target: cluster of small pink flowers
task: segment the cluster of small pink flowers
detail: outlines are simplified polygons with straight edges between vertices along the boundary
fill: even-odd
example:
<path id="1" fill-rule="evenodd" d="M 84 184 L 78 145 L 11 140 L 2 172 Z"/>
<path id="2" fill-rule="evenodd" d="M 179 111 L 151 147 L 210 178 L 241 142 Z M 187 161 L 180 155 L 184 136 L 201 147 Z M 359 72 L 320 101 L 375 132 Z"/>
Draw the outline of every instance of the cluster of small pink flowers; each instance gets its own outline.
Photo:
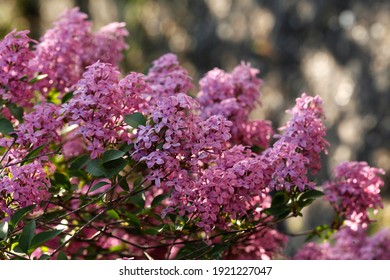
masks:
<path id="1" fill-rule="evenodd" d="M 294 259 L 299 260 L 328 260 L 329 258 L 330 245 L 329 243 L 325 243 L 319 244 L 312 242 L 308 242 L 310 243 L 307 243 L 301 248 L 298 251 L 294 256 Z"/>
<path id="2" fill-rule="evenodd" d="M 122 96 L 122 112 L 124 115 L 134 113 L 135 111 L 139 111 L 144 112 L 148 108 L 148 104 L 145 99 L 152 91 L 150 87 L 146 81 L 146 77 L 141 73 L 131 72 L 127 76 L 120 80 L 118 86 L 119 86 L 118 90 Z"/>
<path id="3" fill-rule="evenodd" d="M 371 236 L 366 239 L 366 241 L 360 251 L 361 259 L 374 260 L 390 260 L 390 228 L 385 228 Z"/>
<path id="4" fill-rule="evenodd" d="M 262 156 L 269 164 L 272 170 L 271 180 L 269 185 L 271 189 L 280 190 L 285 190 L 289 191 L 296 187 L 301 191 L 303 191 L 307 188 L 311 189 L 315 187 L 314 182 L 311 182 L 307 177 L 308 172 L 306 167 L 309 163 L 309 160 L 301 153 L 297 150 L 297 146 L 287 143 L 276 142 L 273 147 L 268 150 L 266 150 Z"/>
<path id="5" fill-rule="evenodd" d="M 385 172 L 381 169 L 371 167 L 365 162 L 344 162 L 334 168 L 334 180 L 325 183 L 323 186 L 327 201 L 328 199 L 339 215 L 344 218 L 347 225 L 356 231 L 360 226 L 366 228 L 370 222 L 368 211 L 369 208 L 376 209 L 383 206 L 380 195 L 380 188 L 385 184 L 380 177 Z"/>
<path id="6" fill-rule="evenodd" d="M 241 260 L 270 260 L 279 257 L 283 257 L 283 250 L 287 244 L 288 238 L 276 230 L 265 227 L 257 230 L 252 234 L 241 242 L 238 242 L 231 247 L 228 251 L 224 253 L 224 258 L 228 259 Z"/>
<path id="7" fill-rule="evenodd" d="M 307 176 L 310 171 L 313 175 L 320 169 L 321 163 L 320 158 L 321 152 L 326 152 L 326 148 L 329 144 L 324 138 L 326 134 L 326 129 L 322 122 L 323 112 L 322 105 L 322 101 L 319 96 L 311 97 L 303 93 L 301 97 L 296 99 L 296 104 L 294 109 L 287 111 L 293 115 L 290 120 L 285 126 L 280 129 L 285 132 L 281 135 L 276 135 L 277 140 L 273 147 L 266 150 L 264 154 L 269 158 L 271 166 L 274 166 L 275 170 L 270 183 L 271 188 L 279 190 L 283 189 L 290 190 L 290 188 L 296 186 L 302 191 L 308 188 L 314 188 L 314 183 L 309 181 Z"/>
<path id="8" fill-rule="evenodd" d="M 69 10 L 62 14 L 54 24 L 54 28 L 48 30 L 42 38 L 36 47 L 35 54 L 35 62 L 39 71 L 48 75 L 48 78 L 41 81 L 40 86 L 45 94 L 53 88 L 62 93 L 69 91 L 76 82 L 81 78 L 86 66 L 90 65 L 99 60 L 103 62 L 114 63 L 118 63 L 122 56 L 121 51 L 128 47 L 124 40 L 128 33 L 123 23 L 114 23 L 104 27 L 94 35 L 91 30 L 92 23 L 87 20 L 87 15 L 80 12 L 78 8 L 74 8 Z"/>
<path id="9" fill-rule="evenodd" d="M 329 144 L 324 138 L 326 135 L 326 128 L 322 120 L 324 116 L 322 105 L 323 104 L 322 100 L 319 96 L 311 97 L 303 93 L 300 97 L 296 99 L 296 105 L 292 108 L 293 109 L 286 111 L 292 115 L 291 119 L 285 126 L 280 129 L 284 132 L 282 136 L 275 136 L 279 137 L 281 141 L 289 143 L 291 145 L 295 145 L 308 161 L 305 167 L 315 175 L 321 167 L 321 162 L 320 158 L 321 152 L 327 153 L 327 147 Z"/>
<path id="10" fill-rule="evenodd" d="M 161 98 L 167 97 L 181 93 L 187 93 L 193 87 L 192 83 L 192 79 L 189 75 L 187 70 L 181 66 L 178 61 L 177 56 L 171 53 L 169 53 L 152 62 L 153 66 L 149 70 L 146 79 L 148 83 L 152 90 L 152 93 L 149 97 L 149 103 L 151 106 L 156 105 Z"/>
<path id="11" fill-rule="evenodd" d="M 210 154 L 217 154 L 227 146 L 227 142 L 230 137 L 229 128 L 232 124 L 219 116 L 214 116 L 203 121 L 194 113 L 200 105 L 192 98 L 184 93 L 179 94 L 164 98 L 158 101 L 156 108 L 151 113 L 151 117 L 146 126 L 140 126 L 134 145 L 135 149 L 135 160 L 139 159 L 143 160 L 147 157 L 154 158 L 154 151 L 159 150 L 167 156 L 181 160 L 187 160 L 197 164 L 197 159 L 203 159 Z M 159 161 L 155 160 L 156 163 L 163 162 L 164 158 Z"/>
<path id="12" fill-rule="evenodd" d="M 232 73 L 227 73 L 220 69 L 216 68 L 208 72 L 199 82 L 201 91 L 198 94 L 198 100 L 202 107 L 202 116 L 205 118 L 214 115 L 222 115 L 234 123 L 231 130 L 232 135 L 231 142 L 252 146 L 258 146 L 264 149 L 268 147 L 273 131 L 269 122 L 263 121 L 249 121 L 249 115 L 256 105 L 260 96 L 259 88 L 261 84 L 261 80 L 256 77 L 259 71 L 257 69 L 251 68 L 249 64 L 242 63 L 242 64 L 233 69 Z"/>
<path id="13" fill-rule="evenodd" d="M 30 45 L 33 41 L 28 36 L 29 31 L 21 31 L 19 32 L 13 31 L 7 35 L 6 35 L 4 39 L 0 41 L 0 98 L 11 102 L 21 106 L 31 106 L 31 100 L 33 97 L 33 87 L 29 82 L 33 77 L 35 72 L 34 67 L 30 65 L 30 60 L 35 56 L 30 49 Z"/>
<path id="14" fill-rule="evenodd" d="M 232 134 L 232 143 L 242 143 L 249 146 L 255 146 L 260 148 L 265 149 L 269 147 L 270 143 L 273 133 L 272 125 L 270 121 L 260 120 L 255 120 L 249 121 L 239 123 L 235 123 L 231 130 Z"/>
<path id="15" fill-rule="evenodd" d="M 88 67 L 81 80 L 76 85 L 76 89 L 73 97 L 68 104 L 64 104 L 62 110 L 69 121 L 68 125 L 77 125 L 77 129 L 87 142 L 87 150 L 91 152 L 91 157 L 96 158 L 102 153 L 108 145 L 119 141 L 125 141 L 129 140 L 123 121 L 123 114 L 134 111 L 131 107 L 134 102 L 133 98 L 140 99 L 138 92 L 145 86 L 140 77 L 134 79 L 134 74 L 119 81 L 119 73 L 116 68 L 106 63 L 97 62 Z M 126 91 L 122 93 L 121 89 Z"/>
<path id="16" fill-rule="evenodd" d="M 53 88 L 60 92 L 65 92 L 79 80 L 84 71 L 83 58 L 86 44 L 90 44 L 94 38 L 91 35 L 91 24 L 87 19 L 87 15 L 80 12 L 78 8 L 74 8 L 63 13 L 54 24 L 54 28 L 47 30 L 36 47 L 35 54 L 35 62 L 39 71 L 48 75 L 48 77 L 40 82 L 40 86 L 47 92 Z"/>
<path id="17" fill-rule="evenodd" d="M 247 157 L 243 159 L 239 153 L 236 157 L 232 152 L 228 150 L 230 163 L 235 163 L 231 166 L 223 164 L 220 167 L 217 160 L 216 165 L 205 170 L 201 177 L 199 177 L 199 182 L 197 188 L 194 193 L 195 198 L 191 203 L 198 211 L 201 218 L 197 225 L 203 227 L 207 233 L 216 227 L 223 229 L 230 225 L 231 221 L 247 215 L 248 205 L 257 197 L 260 205 L 267 199 L 269 190 L 266 185 L 267 178 L 264 174 L 265 169 L 262 161 L 255 157 Z M 231 149 L 237 151 L 236 147 Z M 222 156 L 226 157 L 223 152 Z M 226 163 L 224 158 L 223 163 Z"/>
<path id="18" fill-rule="evenodd" d="M 98 59 L 103 62 L 113 64 L 111 65 L 116 65 L 122 60 L 123 56 L 122 51 L 128 48 L 128 46 L 125 39 L 129 34 L 125 27 L 126 25 L 125 23 L 114 22 L 102 27 L 99 31 L 93 34 L 93 42 L 91 45 L 90 53 L 86 53 L 85 65 L 90 65 L 96 62 Z"/>
<path id="19" fill-rule="evenodd" d="M 389 259 L 390 255 L 389 251 L 390 247 L 390 229 L 384 229 L 368 237 L 366 230 L 362 229 L 355 231 L 348 227 L 342 227 L 335 235 L 333 244 L 329 242 L 325 242 L 320 244 L 312 242 L 306 244 L 298 251 L 294 257 L 295 259 L 304 260 L 372 260 Z"/>
<path id="20" fill-rule="evenodd" d="M 180 92 L 178 95 L 173 95 L 159 100 L 156 107 L 151 113 L 151 118 L 145 126 L 140 126 L 137 138 L 134 143 L 135 151 L 135 159 L 139 159 L 150 154 L 157 149 L 159 149 L 168 155 L 172 155 L 175 157 L 184 151 L 188 154 L 191 150 L 198 128 L 197 123 L 199 120 L 196 115 L 192 112 L 199 105 L 192 98 Z"/>
<path id="21" fill-rule="evenodd" d="M 30 205 L 35 204 L 39 205 L 39 203 L 47 199 L 50 195 L 48 189 L 50 186 L 50 181 L 42 165 L 37 161 L 23 165 L 12 165 L 7 168 L 7 172 L 3 171 L 1 174 L 0 183 L 0 214 L 4 213 L 8 215 L 12 213 L 12 209 L 17 209 L 17 207 L 23 208 Z"/>
<path id="22" fill-rule="evenodd" d="M 35 105 L 32 112 L 24 115 L 24 122 L 19 125 L 15 131 L 17 138 L 16 142 L 26 148 L 36 148 L 44 144 L 54 143 L 58 143 L 62 140 L 59 134 L 59 130 L 63 127 L 63 119 L 60 113 L 60 107 L 52 103 L 40 103 L 42 104 Z"/>

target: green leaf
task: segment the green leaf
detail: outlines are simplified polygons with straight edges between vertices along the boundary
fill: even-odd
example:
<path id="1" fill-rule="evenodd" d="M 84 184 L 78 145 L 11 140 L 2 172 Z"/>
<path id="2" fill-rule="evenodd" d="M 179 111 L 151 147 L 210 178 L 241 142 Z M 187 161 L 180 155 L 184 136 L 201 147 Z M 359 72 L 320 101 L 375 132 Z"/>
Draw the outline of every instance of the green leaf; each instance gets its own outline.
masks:
<path id="1" fill-rule="evenodd" d="M 23 161 L 22 165 L 28 161 L 38 156 L 41 151 L 49 144 L 47 143 L 45 144 L 44 144 L 36 148 L 27 154 L 27 155 L 23 160 Z"/>
<path id="2" fill-rule="evenodd" d="M 36 83 L 36 82 L 41 80 L 47 77 L 49 75 L 45 74 L 40 74 L 32 78 L 29 82 L 29 84 L 33 84 Z"/>
<path id="3" fill-rule="evenodd" d="M 64 210 L 56 210 L 54 211 L 47 211 L 42 215 L 39 217 L 41 221 L 45 222 L 54 220 L 61 216 L 65 215 L 67 212 Z"/>
<path id="4" fill-rule="evenodd" d="M 139 193 L 137 194 L 132 196 L 129 200 L 136 206 L 141 209 L 144 208 L 145 204 L 145 198 L 143 193 Z"/>
<path id="5" fill-rule="evenodd" d="M 289 200 L 289 196 L 284 191 L 280 191 L 276 193 L 275 193 L 272 199 L 271 208 L 280 205 L 285 205 Z"/>
<path id="6" fill-rule="evenodd" d="M 27 254 L 30 248 L 34 235 L 36 227 L 35 220 L 31 220 L 31 221 L 27 223 L 24 227 L 19 239 L 19 246 L 22 251 L 23 252 Z"/>
<path id="7" fill-rule="evenodd" d="M 9 225 L 9 230 L 11 233 L 14 229 L 23 218 L 26 215 L 32 210 L 34 209 L 36 205 L 30 205 L 15 212 L 13 216 L 11 217 Z"/>
<path id="8" fill-rule="evenodd" d="M 69 169 L 68 174 L 71 177 L 78 177 L 80 179 L 85 179 L 85 181 L 88 177 L 88 174 L 83 170 Z"/>
<path id="9" fill-rule="evenodd" d="M 0 133 L 2 133 L 4 135 L 9 135 L 12 131 L 13 133 L 14 129 L 12 123 L 8 120 L 4 118 L 0 118 Z"/>
<path id="10" fill-rule="evenodd" d="M 138 112 L 135 113 L 127 115 L 124 116 L 124 119 L 125 123 L 126 123 L 134 128 L 139 128 L 137 127 L 141 125 L 145 126 L 146 124 L 146 117 L 140 113 Z"/>
<path id="11" fill-rule="evenodd" d="M 119 186 L 124 190 L 128 192 L 129 191 L 129 187 L 128 183 L 126 179 L 126 177 L 123 177 L 119 175 L 118 180 Z"/>
<path id="12" fill-rule="evenodd" d="M 90 192 L 92 192 L 99 189 L 104 186 L 110 184 L 107 182 L 99 182 L 97 183 L 93 186 L 91 187 Z"/>
<path id="13" fill-rule="evenodd" d="M 46 242 L 54 238 L 59 235 L 62 231 L 63 230 L 50 230 L 52 231 L 41 232 L 37 234 L 32 238 L 29 251 L 33 251 L 34 250 Z"/>
<path id="14" fill-rule="evenodd" d="M 134 180 L 133 185 L 136 189 L 137 188 L 140 187 L 143 181 L 143 177 L 141 176 L 139 176 Z"/>
<path id="15" fill-rule="evenodd" d="M 68 260 L 68 258 L 64 252 L 60 251 L 57 256 L 57 260 Z"/>
<path id="16" fill-rule="evenodd" d="M 108 150 L 104 152 L 102 156 L 103 162 L 104 163 L 115 160 L 121 158 L 125 153 L 125 152 L 118 150 Z"/>
<path id="17" fill-rule="evenodd" d="M 42 254 L 44 255 L 40 255 L 42 256 L 38 259 L 41 260 L 50 260 L 51 256 L 50 258 L 50 255 L 46 254 Z"/>
<path id="18" fill-rule="evenodd" d="M 311 204 L 311 203 L 315 201 L 315 199 L 304 199 L 306 200 L 301 200 L 297 201 L 297 205 L 301 208 L 299 209 L 302 209 L 307 206 Z"/>
<path id="19" fill-rule="evenodd" d="M 62 173 L 56 172 L 54 174 L 55 184 L 59 187 L 66 190 L 70 190 L 71 186 L 70 180 L 69 180 L 68 176 Z"/>
<path id="20" fill-rule="evenodd" d="M 112 218 L 116 220 L 119 220 L 120 218 L 119 214 L 113 209 L 111 209 L 107 211 L 107 214 Z"/>
<path id="21" fill-rule="evenodd" d="M 101 165 L 102 161 L 99 159 L 95 159 L 89 161 L 86 167 L 86 171 L 92 175 L 96 177 L 99 177 L 104 175 L 104 170 L 102 166 Z"/>
<path id="22" fill-rule="evenodd" d="M 77 170 L 82 168 L 86 166 L 89 161 L 89 156 L 87 155 L 82 155 L 80 156 L 79 156 L 75 159 L 73 161 L 69 168 L 69 169 L 73 170 Z"/>
<path id="23" fill-rule="evenodd" d="M 211 251 L 212 247 L 204 242 L 197 242 L 195 243 L 191 243 L 187 244 L 181 248 L 176 257 L 176 259 L 204 259 L 206 253 Z"/>
<path id="24" fill-rule="evenodd" d="M 169 197 L 169 194 L 163 194 L 156 196 L 153 200 L 151 204 L 152 209 L 153 208 L 158 205 L 164 200 Z"/>
<path id="25" fill-rule="evenodd" d="M 250 149 L 253 151 L 251 152 L 253 152 L 257 154 L 258 154 L 265 150 L 263 147 L 255 145 L 253 145 L 253 147 L 252 145 Z"/>
<path id="26" fill-rule="evenodd" d="M 66 103 L 68 101 L 73 98 L 74 94 L 73 94 L 74 92 L 72 91 L 67 93 L 62 97 L 61 102 L 62 104 Z"/>
<path id="27" fill-rule="evenodd" d="M 312 199 L 314 199 L 324 196 L 324 193 L 318 190 L 314 189 L 310 190 L 309 190 L 305 192 L 300 196 L 299 200 Z"/>
<path id="28" fill-rule="evenodd" d="M 118 158 L 118 159 L 110 161 L 103 163 L 103 170 L 104 174 L 107 178 L 111 178 L 118 175 L 123 169 L 127 164 L 127 162 L 126 160 L 122 158 Z"/>
<path id="29" fill-rule="evenodd" d="M 8 235 L 8 230 L 9 226 L 8 222 L 4 221 L 5 222 L 0 223 L 0 241 L 6 240 Z"/>
<path id="30" fill-rule="evenodd" d="M 166 225 L 164 224 L 158 226 L 157 227 L 149 228 L 144 229 L 143 232 L 145 234 L 152 235 L 156 235 L 162 232 Z"/>
<path id="31" fill-rule="evenodd" d="M 279 219 L 281 219 L 287 216 L 291 211 L 288 205 L 281 204 L 279 205 L 265 209 L 266 210 L 262 210 L 267 214 L 273 216 Z"/>
<path id="32" fill-rule="evenodd" d="M 126 152 L 124 153 L 131 151 L 129 150 L 133 150 L 134 146 L 134 143 L 130 143 L 132 144 L 123 144 L 119 149 L 124 152 Z"/>
<path id="33" fill-rule="evenodd" d="M 135 215 L 131 213 L 127 212 L 129 213 L 126 213 L 127 220 L 126 218 L 126 220 L 129 224 L 138 228 L 141 227 L 141 223 L 139 218 Z"/>
<path id="34" fill-rule="evenodd" d="M 55 89 L 51 89 L 49 93 L 48 93 L 46 97 L 47 101 L 48 102 L 58 105 L 62 104 L 61 103 L 60 97 L 61 93 Z"/>
<path id="35" fill-rule="evenodd" d="M 23 122 L 23 117 L 24 113 L 23 108 L 17 106 L 16 104 L 12 103 L 7 103 L 7 107 L 10 111 L 13 116 L 21 122 Z"/>

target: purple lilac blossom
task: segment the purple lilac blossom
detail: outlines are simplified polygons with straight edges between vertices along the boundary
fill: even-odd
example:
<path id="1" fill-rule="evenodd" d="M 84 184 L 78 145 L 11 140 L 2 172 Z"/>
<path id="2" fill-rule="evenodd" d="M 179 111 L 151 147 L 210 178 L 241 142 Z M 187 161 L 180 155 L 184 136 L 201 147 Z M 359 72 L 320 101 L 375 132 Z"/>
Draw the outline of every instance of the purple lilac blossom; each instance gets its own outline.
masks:
<path id="1" fill-rule="evenodd" d="M 13 31 L 6 35 L 4 39 L 0 41 L 0 98 L 7 101 L 14 103 L 20 106 L 27 107 L 31 107 L 31 100 L 34 96 L 33 92 L 34 88 L 29 82 L 34 76 L 35 72 L 35 68 L 30 64 L 30 60 L 35 56 L 30 49 L 30 44 L 34 41 L 28 37 L 29 31 Z"/>
<path id="2" fill-rule="evenodd" d="M 380 188 L 384 185 L 384 181 L 379 177 L 385 172 L 381 169 L 371 167 L 365 162 L 344 162 L 334 168 L 334 179 L 325 183 L 323 187 L 324 189 L 326 199 L 331 202 L 337 213 L 345 219 L 345 223 L 354 230 L 358 230 L 359 227 L 366 228 L 370 222 L 368 211 L 370 209 L 384 208 L 382 202 L 380 195 Z"/>

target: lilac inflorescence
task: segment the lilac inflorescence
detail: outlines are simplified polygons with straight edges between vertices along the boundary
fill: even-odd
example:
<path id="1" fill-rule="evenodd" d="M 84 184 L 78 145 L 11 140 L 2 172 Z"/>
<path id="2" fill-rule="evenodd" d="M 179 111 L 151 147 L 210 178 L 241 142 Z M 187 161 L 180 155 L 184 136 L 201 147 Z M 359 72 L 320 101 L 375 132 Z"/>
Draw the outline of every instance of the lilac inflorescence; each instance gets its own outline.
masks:
<path id="1" fill-rule="evenodd" d="M 383 207 L 380 195 L 380 189 L 384 184 L 384 182 L 380 176 L 385 172 L 381 169 L 371 167 L 365 162 L 344 162 L 334 168 L 334 179 L 325 183 L 323 187 L 326 195 L 326 199 L 330 201 L 338 214 L 339 214 L 344 218 L 347 225 L 356 231 L 360 227 L 366 228 L 370 222 L 368 210 Z"/>
<path id="2" fill-rule="evenodd" d="M 4 100 L 14 103 L 20 106 L 31 106 L 31 100 L 34 96 L 33 93 L 34 87 L 29 82 L 34 76 L 36 70 L 33 65 L 30 64 L 30 60 L 35 56 L 30 49 L 30 44 L 34 41 L 28 37 L 29 31 L 13 31 L 6 35 L 4 39 L 0 41 L 0 97 Z"/>

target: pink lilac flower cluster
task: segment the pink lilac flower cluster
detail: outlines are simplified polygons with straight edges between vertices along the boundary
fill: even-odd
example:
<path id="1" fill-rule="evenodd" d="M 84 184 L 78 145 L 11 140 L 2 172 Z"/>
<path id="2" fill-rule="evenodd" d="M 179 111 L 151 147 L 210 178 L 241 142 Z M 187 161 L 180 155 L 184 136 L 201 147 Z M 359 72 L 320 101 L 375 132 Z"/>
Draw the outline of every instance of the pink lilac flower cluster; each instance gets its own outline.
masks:
<path id="1" fill-rule="evenodd" d="M 377 209 L 383 206 L 380 195 L 380 188 L 385 184 L 379 175 L 383 175 L 384 171 L 381 169 L 371 167 L 365 162 L 344 162 L 334 168 L 334 180 L 325 183 L 323 186 L 327 201 L 328 199 L 338 214 L 345 219 L 345 223 L 354 230 L 358 230 L 359 227 L 366 228 L 370 222 L 368 211 L 370 209 Z"/>
<path id="2" fill-rule="evenodd" d="M 164 188 L 172 188 L 170 199 L 170 207 L 166 212 L 176 209 L 183 215 L 188 214 L 196 214 L 200 219 L 197 224 L 209 232 L 214 226 L 225 227 L 231 220 L 246 214 L 248 203 L 255 196 L 267 196 L 266 182 L 267 178 L 263 173 L 264 165 L 261 160 L 255 158 L 250 150 L 242 146 L 235 146 L 227 150 L 230 137 L 229 131 L 231 123 L 220 115 L 212 116 L 205 120 L 201 120 L 199 116 L 193 113 L 198 107 L 197 102 L 187 95 L 181 94 L 162 99 L 151 113 L 151 118 L 145 126 L 140 126 L 134 145 L 134 158 L 145 162 L 151 170 L 147 178 L 159 186 L 163 180 Z M 226 217 L 230 217 L 228 222 Z M 212 167 L 208 167 L 211 163 Z"/>
<path id="3" fill-rule="evenodd" d="M 0 139 L 0 147 L 6 151 L 0 157 L 0 219 L 4 218 L 4 214 L 9 217 L 15 210 L 34 204 L 39 205 L 39 203 L 47 199 L 50 195 L 48 191 L 51 185 L 49 177 L 55 170 L 55 166 L 48 160 L 48 156 L 42 154 L 30 159 L 29 161 L 25 161 L 26 156 L 30 150 L 23 146 L 15 144 L 15 139 L 4 137 Z"/>
<path id="4" fill-rule="evenodd" d="M 303 93 L 301 97 L 296 99 L 296 104 L 293 109 L 288 111 L 292 116 L 290 120 L 285 126 L 280 129 L 285 132 L 281 135 L 274 136 L 278 139 L 272 147 L 265 151 L 263 156 L 269 160 L 269 164 L 275 168 L 270 185 L 271 188 L 278 190 L 284 189 L 289 190 L 293 187 L 297 187 L 301 191 L 314 188 L 314 183 L 310 181 L 307 176 L 310 172 L 315 175 L 321 166 L 320 156 L 322 152 L 327 152 L 326 148 L 329 144 L 324 138 L 326 134 L 326 128 L 322 121 L 323 114 L 322 101 L 319 96 L 311 97 Z"/>
<path id="5" fill-rule="evenodd" d="M 205 170 L 199 178 L 198 183 L 194 192 L 186 197 L 199 213 L 200 219 L 198 226 L 202 227 L 208 232 L 216 227 L 225 229 L 231 226 L 233 220 L 239 219 L 248 215 L 248 209 L 253 207 L 255 200 L 259 211 L 264 210 L 269 200 L 269 189 L 267 186 L 268 179 L 266 173 L 266 166 L 260 157 L 256 156 L 247 148 L 243 146 L 234 146 L 230 149 L 222 152 L 220 158 L 216 159 L 212 166 Z"/>
<path id="6" fill-rule="evenodd" d="M 141 92 L 147 88 L 141 74 L 137 74 L 131 73 L 126 77 L 120 81 L 118 70 L 110 64 L 97 62 L 88 67 L 81 80 L 76 84 L 73 98 L 67 103 L 63 105 L 62 111 L 67 119 L 69 125 L 76 125 L 78 133 L 82 135 L 87 142 L 87 150 L 91 152 L 91 158 L 95 158 L 102 154 L 109 144 L 120 142 L 129 141 L 130 139 L 123 121 L 123 115 L 133 112 L 137 109 L 132 106 L 138 106 L 141 99 Z"/>
<path id="7" fill-rule="evenodd" d="M 29 148 L 31 147 L 33 149 L 44 144 L 55 143 L 61 143 L 61 138 L 59 134 L 59 130 L 63 127 L 63 118 L 60 114 L 60 107 L 52 103 L 42 103 L 34 106 L 33 111 L 24 115 L 24 122 L 22 123 L 16 128 L 15 133 L 17 137 L 16 143 L 20 144 L 22 147 Z"/>
<path id="8" fill-rule="evenodd" d="M 203 121 L 194 113 L 200 105 L 193 98 L 183 93 L 160 99 L 155 109 L 151 112 L 149 122 L 144 126 L 140 126 L 134 145 L 135 149 L 134 156 L 136 160 L 148 160 L 148 166 L 153 167 L 155 163 L 160 164 L 164 162 L 164 155 L 173 159 L 189 161 L 193 167 L 198 164 L 197 159 L 202 159 L 206 157 L 210 154 L 217 154 L 227 146 L 227 141 L 230 137 L 229 128 L 232 124 L 221 117 L 215 116 Z M 160 159 L 155 157 L 159 155 Z"/>
<path id="9" fill-rule="evenodd" d="M 96 62 L 98 59 L 103 62 L 113 64 L 111 65 L 116 65 L 122 60 L 123 56 L 122 51 L 128 48 L 128 46 L 125 39 L 129 34 L 125 27 L 126 25 L 125 23 L 113 22 L 103 27 L 94 34 L 93 33 L 94 38 L 86 58 L 85 65 L 90 65 Z"/>
<path id="10" fill-rule="evenodd" d="M 35 204 L 39 205 L 39 203 L 47 199 L 50 195 L 48 189 L 50 186 L 50 182 L 42 164 L 38 161 L 37 161 L 23 165 L 11 165 L 5 170 L 1 172 L 0 183 L 0 217 L 5 215 L 9 216 L 13 211 L 12 209 L 18 209 L 18 207 L 23 208 L 30 205 Z"/>
<path id="11" fill-rule="evenodd" d="M 188 93 L 191 88 L 193 87 L 192 83 L 192 79 L 189 75 L 187 70 L 181 66 L 180 66 L 176 55 L 169 53 L 162 56 L 158 60 L 153 61 L 152 66 L 149 70 L 147 75 L 146 80 L 148 84 L 152 90 L 151 94 L 148 99 L 148 103 L 153 107 L 157 105 L 158 101 L 162 98 L 167 97 L 181 93 Z"/>
<path id="12" fill-rule="evenodd" d="M 30 45 L 33 41 L 28 36 L 29 31 L 21 31 L 19 32 L 13 31 L 6 35 L 4 39 L 0 41 L 0 98 L 18 105 L 27 107 L 31 106 L 31 100 L 33 97 L 33 86 L 28 82 L 33 78 L 35 70 L 33 66 L 30 64 L 30 60 L 35 56 L 30 49 Z"/>
<path id="13" fill-rule="evenodd" d="M 256 77 L 259 71 L 257 69 L 251 68 L 249 64 L 242 63 L 233 69 L 232 73 L 227 73 L 220 69 L 216 68 L 208 72 L 200 81 L 200 91 L 197 98 L 202 107 L 202 116 L 205 118 L 214 115 L 222 115 L 234 123 L 231 130 L 232 136 L 231 142 L 251 146 L 258 146 L 264 149 L 268 147 L 273 131 L 270 122 L 266 121 L 249 121 L 249 115 L 259 101 L 260 93 L 259 88 L 261 84 L 261 80 Z"/>
<path id="14" fill-rule="evenodd" d="M 283 251 L 287 243 L 288 239 L 287 237 L 276 230 L 266 227 L 257 229 L 257 230 L 244 240 L 233 245 L 229 250 L 224 253 L 224 259 L 241 260 L 269 260 L 274 259 L 278 257 L 283 258 Z"/>
<path id="15" fill-rule="evenodd" d="M 326 242 L 319 244 L 312 242 L 306 244 L 298 251 L 294 257 L 295 259 L 304 260 L 381 260 L 390 259 L 390 229 L 384 229 L 368 237 L 366 230 L 362 229 L 355 231 L 348 227 L 344 227 L 338 231 L 335 235 L 333 244 Z"/>
<path id="16" fill-rule="evenodd" d="M 123 23 L 114 23 L 104 27 L 94 35 L 91 30 L 92 23 L 87 20 L 87 15 L 80 12 L 78 8 L 74 8 L 69 10 L 62 14 L 54 24 L 54 28 L 48 30 L 41 39 L 35 50 L 35 63 L 39 71 L 48 75 L 48 78 L 41 81 L 40 86 L 45 94 L 53 88 L 61 93 L 69 91 L 76 82 L 81 78 L 86 66 L 90 65 L 99 60 L 101 61 L 116 64 L 122 58 L 121 51 L 128 47 L 124 40 L 128 33 Z"/>

